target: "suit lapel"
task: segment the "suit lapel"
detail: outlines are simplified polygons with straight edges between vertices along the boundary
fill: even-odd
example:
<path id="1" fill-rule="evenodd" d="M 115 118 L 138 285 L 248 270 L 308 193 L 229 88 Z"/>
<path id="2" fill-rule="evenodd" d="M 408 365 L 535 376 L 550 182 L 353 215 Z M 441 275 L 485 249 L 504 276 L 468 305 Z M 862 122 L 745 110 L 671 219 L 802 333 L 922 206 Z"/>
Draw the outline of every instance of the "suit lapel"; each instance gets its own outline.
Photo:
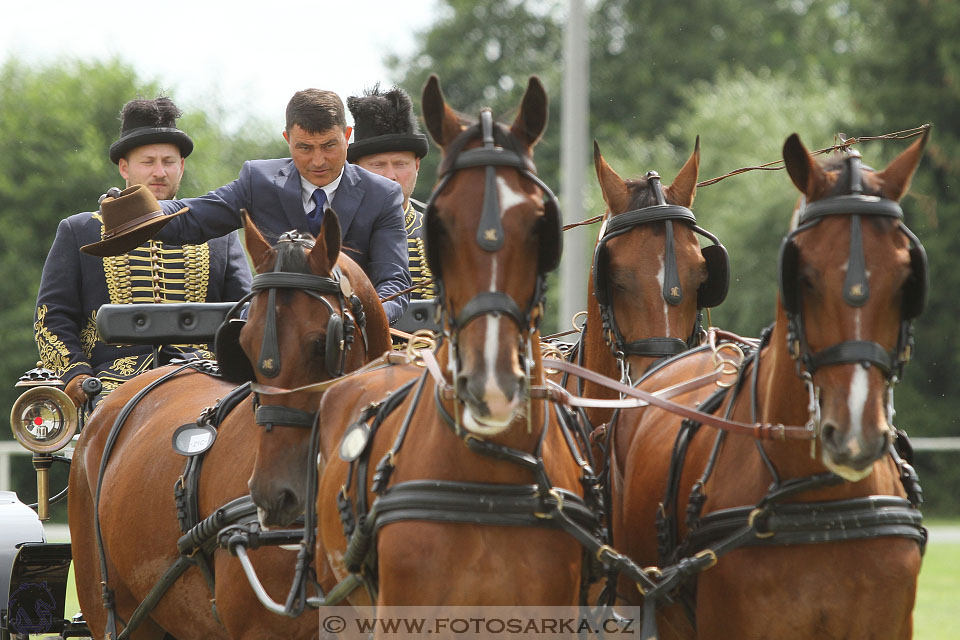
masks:
<path id="1" fill-rule="evenodd" d="M 364 195 L 364 191 L 359 187 L 359 177 L 353 165 L 346 163 L 344 167 L 343 176 L 334 196 L 331 206 L 336 213 L 342 232 L 342 237 L 346 236 Z"/>
<path id="2" fill-rule="evenodd" d="M 307 223 L 301 193 L 301 181 L 300 176 L 292 160 L 280 170 L 274 179 L 279 191 L 279 196 L 288 225 L 287 230 L 293 230 L 308 231 Z"/>

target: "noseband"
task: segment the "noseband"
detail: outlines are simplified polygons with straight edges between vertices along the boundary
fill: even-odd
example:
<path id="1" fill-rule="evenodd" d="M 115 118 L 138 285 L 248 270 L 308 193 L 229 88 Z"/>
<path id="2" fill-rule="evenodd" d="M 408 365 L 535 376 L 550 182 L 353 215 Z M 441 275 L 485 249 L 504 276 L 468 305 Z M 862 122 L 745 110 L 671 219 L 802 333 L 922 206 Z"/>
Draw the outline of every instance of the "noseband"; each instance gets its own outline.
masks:
<path id="1" fill-rule="evenodd" d="M 702 250 L 707 261 L 708 279 L 698 291 L 698 309 L 719 305 L 725 297 L 728 284 L 727 252 L 717 237 L 697 225 L 695 216 L 689 208 L 666 203 L 658 172 L 650 171 L 645 175 L 657 204 L 609 217 L 603 224 L 593 258 L 594 290 L 601 314 L 604 338 L 615 357 L 621 360 L 628 356 L 661 358 L 679 354 L 699 343 L 701 331 L 701 317 L 699 313 L 692 333 L 686 340 L 668 337 L 654 337 L 627 342 L 617 323 L 606 276 L 607 242 L 647 223 L 664 222 L 665 228 L 664 278 L 662 296 L 668 304 L 676 306 L 682 302 L 684 294 L 680 282 L 675 249 L 673 221 L 689 224 L 693 231 L 711 241 L 713 245 Z"/>
<path id="2" fill-rule="evenodd" d="M 888 381 L 894 382 L 900 378 L 904 364 L 909 361 L 913 345 L 912 320 L 923 311 L 926 289 L 926 256 L 922 244 L 903 222 L 904 215 L 899 203 L 886 198 L 863 194 L 860 154 L 852 150 L 846 159 L 850 185 L 850 194 L 829 197 L 808 204 L 804 201 L 798 214 L 796 228 L 788 234 L 781 245 L 778 268 L 781 298 L 788 319 L 788 343 L 802 377 L 813 374 L 820 367 L 841 364 L 861 363 L 865 366 L 876 365 L 882 370 Z M 800 290 L 798 284 L 799 250 L 794 240 L 797 235 L 813 227 L 829 216 L 847 216 L 851 224 L 849 253 L 843 292 L 844 301 L 853 308 L 866 304 L 870 294 L 865 262 L 861 225 L 863 216 L 889 218 L 897 221 L 899 229 L 910 240 L 911 276 L 904 286 L 904 300 L 897 346 L 892 353 L 876 342 L 855 340 L 841 342 L 813 353 L 806 340 Z"/>

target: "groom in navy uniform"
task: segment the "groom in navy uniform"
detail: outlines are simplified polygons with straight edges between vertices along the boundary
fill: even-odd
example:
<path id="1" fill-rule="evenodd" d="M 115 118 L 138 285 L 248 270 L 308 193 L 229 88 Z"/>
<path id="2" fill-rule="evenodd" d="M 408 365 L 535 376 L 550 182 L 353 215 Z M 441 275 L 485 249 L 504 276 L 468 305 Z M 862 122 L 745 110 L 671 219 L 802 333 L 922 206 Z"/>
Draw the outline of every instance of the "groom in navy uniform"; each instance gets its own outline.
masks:
<path id="1" fill-rule="evenodd" d="M 241 209 L 247 210 L 260 230 L 272 242 L 285 231 L 296 230 L 318 234 L 323 214 L 334 210 L 340 223 L 344 251 L 365 270 L 382 299 L 411 286 L 407 252 L 407 238 L 402 207 L 403 198 L 400 185 L 345 161 L 350 131 L 346 124 L 343 102 L 335 92 L 307 89 L 296 93 L 287 105 L 285 137 L 291 153 L 291 158 L 246 161 L 236 180 L 201 197 L 161 202 L 164 212 L 170 215 L 187 206 L 190 211 L 170 221 L 156 237 L 164 241 L 182 243 L 199 242 L 226 234 L 243 226 Z M 383 303 L 388 319 L 392 324 L 401 317 L 408 304 L 407 294 Z"/>

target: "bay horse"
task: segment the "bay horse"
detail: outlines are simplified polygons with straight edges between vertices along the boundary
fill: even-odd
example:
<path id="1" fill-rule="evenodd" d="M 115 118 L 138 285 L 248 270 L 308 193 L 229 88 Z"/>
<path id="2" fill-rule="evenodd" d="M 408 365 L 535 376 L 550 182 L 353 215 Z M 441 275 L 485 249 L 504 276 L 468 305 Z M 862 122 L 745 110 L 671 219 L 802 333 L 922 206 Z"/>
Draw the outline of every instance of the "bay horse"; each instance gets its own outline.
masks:
<path id="1" fill-rule="evenodd" d="M 803 197 L 781 248 L 775 322 L 743 364 L 736 386 L 707 400 L 705 389 L 677 398 L 688 405 L 719 406 L 719 427 L 753 425 L 739 431 L 719 430 L 656 408 L 643 410 L 626 455 L 623 492 L 616 498 L 615 537 L 619 549 L 641 565 L 660 565 L 662 579 L 696 573 L 695 584 L 670 594 L 682 603 L 659 610 L 661 637 L 713 639 L 806 638 L 910 638 L 912 633 L 912 612 L 925 535 L 917 507 L 920 501 L 916 475 L 891 442 L 905 439 L 893 427 L 893 388 L 912 349 L 911 322 L 922 310 L 926 287 L 926 259 L 922 246 L 904 224 L 899 201 L 907 190 L 928 137 L 928 131 L 880 172 L 864 166 L 854 151 L 819 165 L 794 133 L 783 145 L 784 166 Z M 640 386 L 655 390 L 714 368 L 710 350 L 690 354 L 656 372 Z M 642 594 L 622 581 L 620 595 L 637 604 Z M 647 602 L 661 594 L 646 593 Z M 628 409 L 620 420 L 632 419 Z"/>
<path id="2" fill-rule="evenodd" d="M 170 377 L 177 367 L 166 367 L 142 375 L 121 386 L 101 403 L 81 434 L 72 465 L 69 487 L 69 517 L 80 604 L 95 638 L 122 631 L 137 606 L 178 558 L 178 540 L 184 534 L 178 519 L 191 509 L 175 504 L 174 488 L 184 488 L 185 459 L 170 444 L 177 428 L 212 413 L 210 407 L 224 407 L 214 443 L 204 455 L 195 492 L 193 523 L 248 493 L 248 480 L 254 472 L 270 475 L 254 444 L 261 435 L 285 440 L 297 421 L 296 415 L 316 411 L 317 394 L 294 394 L 285 399 L 290 417 L 271 415 L 247 399 L 228 410 L 226 399 L 247 388 L 189 367 Z M 274 249 L 247 219 L 245 242 L 259 273 L 254 279 L 247 320 L 220 328 L 233 339 L 237 353 L 216 338 L 222 375 L 234 382 L 251 378 L 260 383 L 291 388 L 328 379 L 342 369 L 353 370 L 390 347 L 387 320 L 373 286 L 357 264 L 340 252 L 340 227 L 335 215 L 327 214 L 317 241 L 292 233 L 282 235 Z M 318 634 L 313 616 L 290 618 L 270 613 L 259 604 L 236 558 L 214 544 L 190 554 L 199 562 L 177 578 L 130 637 L 137 638 L 313 638 Z M 260 547 L 248 555 L 270 593 L 285 593 L 293 579 L 296 554 L 278 547 Z M 110 620 L 101 597 L 101 580 L 106 580 L 117 618 Z M 346 333 L 339 324 L 356 324 L 354 344 L 341 346 L 335 342 Z M 98 550 L 97 513 L 107 572 L 103 577 Z M 351 284 L 351 295 L 344 296 L 346 280 Z"/>
<path id="3" fill-rule="evenodd" d="M 567 514 L 591 515 L 582 498 L 581 471 L 552 406 L 533 395 L 544 383 L 538 330 L 546 273 L 557 266 L 561 250 L 560 213 L 550 190 L 535 176 L 531 154 L 546 125 L 547 96 L 538 78 L 531 77 L 512 127 L 495 123 L 489 110 L 481 111 L 479 122 L 470 125 L 445 102 L 437 76 L 431 76 L 423 89 L 423 114 L 427 129 L 443 153 L 439 181 L 428 204 L 425 222 L 428 260 L 437 280 L 444 334 L 438 348 L 397 373 L 397 367 L 366 373 L 331 388 L 321 400 L 323 470 L 318 494 L 320 581 L 341 582 L 353 575 L 366 586 L 349 596 L 352 605 L 574 605 L 580 592 L 582 559 L 578 540 L 554 526 Z"/>
<path id="4" fill-rule="evenodd" d="M 607 210 L 595 247 L 587 293 L 587 318 L 571 357 L 582 367 L 629 385 L 639 380 L 652 364 L 701 344 L 704 334 L 701 323 L 702 309 L 720 305 L 726 296 L 729 280 L 727 251 L 715 236 L 698 226 L 691 208 L 695 196 L 700 160 L 700 142 L 698 136 L 692 153 L 670 186 L 661 186 L 659 173 L 650 170 L 642 178 L 623 180 L 602 156 L 598 142 L 594 142 L 594 165 Z M 618 398 L 618 394 L 607 386 L 590 381 L 566 379 L 566 389 L 588 398 Z M 613 408 L 593 407 L 584 410 L 589 432 L 598 427 L 609 434 Z M 611 441 L 625 448 L 630 432 L 613 429 Z M 701 248 L 697 235 L 707 238 L 712 244 Z"/>

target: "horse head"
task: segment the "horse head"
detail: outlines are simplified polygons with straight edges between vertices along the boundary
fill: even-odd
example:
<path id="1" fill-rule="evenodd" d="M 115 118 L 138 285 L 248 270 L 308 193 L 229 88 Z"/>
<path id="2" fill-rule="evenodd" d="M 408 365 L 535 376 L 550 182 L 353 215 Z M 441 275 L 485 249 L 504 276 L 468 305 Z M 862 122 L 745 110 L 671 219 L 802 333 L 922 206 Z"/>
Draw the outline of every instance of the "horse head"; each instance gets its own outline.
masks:
<path id="1" fill-rule="evenodd" d="M 597 176 L 609 213 L 599 234 L 593 261 L 588 326 L 602 326 L 603 338 L 619 362 L 625 377 L 631 371 L 642 373 L 655 359 L 678 354 L 700 342 L 700 309 L 721 304 L 727 292 L 728 270 L 726 251 L 713 235 L 700 228 L 690 208 L 694 199 L 699 168 L 700 150 L 698 137 L 692 154 L 671 185 L 661 187 L 659 174 L 652 170 L 640 179 L 624 180 L 613 170 L 600 153 L 599 145 L 594 142 L 594 159 Z M 714 243 L 701 249 L 696 234 L 705 236 Z"/>
<path id="2" fill-rule="evenodd" d="M 294 232 L 284 233 L 274 247 L 269 244 L 248 218 L 245 236 L 246 246 L 257 270 L 247 320 L 239 334 L 239 345 L 251 365 L 256 397 L 256 419 L 260 427 L 255 465 L 248 485 L 264 525 L 287 525 L 303 511 L 307 477 L 312 462 L 308 444 L 316 417 L 321 389 L 296 389 L 334 379 L 365 364 L 372 354 L 379 355 L 390 348 L 387 320 L 374 288 L 359 266 L 341 252 L 341 230 L 336 215 L 329 211 L 324 217 L 321 233 L 316 239 Z"/>
<path id="3" fill-rule="evenodd" d="M 874 462 L 884 453 L 893 433 L 893 389 L 912 348 L 911 320 L 921 313 L 926 289 L 926 258 L 920 242 L 905 226 L 899 201 L 906 192 L 928 138 L 928 132 L 879 172 L 863 165 L 857 152 L 844 153 L 819 165 L 794 133 L 784 144 L 783 155 L 788 174 L 803 196 L 794 217 L 793 228 L 782 244 L 779 265 L 780 293 L 776 324 L 786 323 L 786 343 L 811 396 L 811 420 L 818 425 L 822 460 L 827 468 L 851 482 L 870 475 Z"/>
<path id="4" fill-rule="evenodd" d="M 432 76 L 424 88 L 422 104 L 426 127 L 443 152 L 440 177 L 426 210 L 427 258 L 438 282 L 447 342 L 446 363 L 463 409 L 463 425 L 467 430 L 487 437 L 505 431 L 525 406 L 527 381 L 540 360 L 533 353 L 544 293 L 545 274 L 556 267 L 560 253 L 560 220 L 555 198 L 536 175 L 531 154 L 547 123 L 547 97 L 541 82 L 531 77 L 516 118 L 511 127 L 494 122 L 488 109 L 481 112 L 479 123 L 470 126 L 445 103 L 437 76 Z"/>

